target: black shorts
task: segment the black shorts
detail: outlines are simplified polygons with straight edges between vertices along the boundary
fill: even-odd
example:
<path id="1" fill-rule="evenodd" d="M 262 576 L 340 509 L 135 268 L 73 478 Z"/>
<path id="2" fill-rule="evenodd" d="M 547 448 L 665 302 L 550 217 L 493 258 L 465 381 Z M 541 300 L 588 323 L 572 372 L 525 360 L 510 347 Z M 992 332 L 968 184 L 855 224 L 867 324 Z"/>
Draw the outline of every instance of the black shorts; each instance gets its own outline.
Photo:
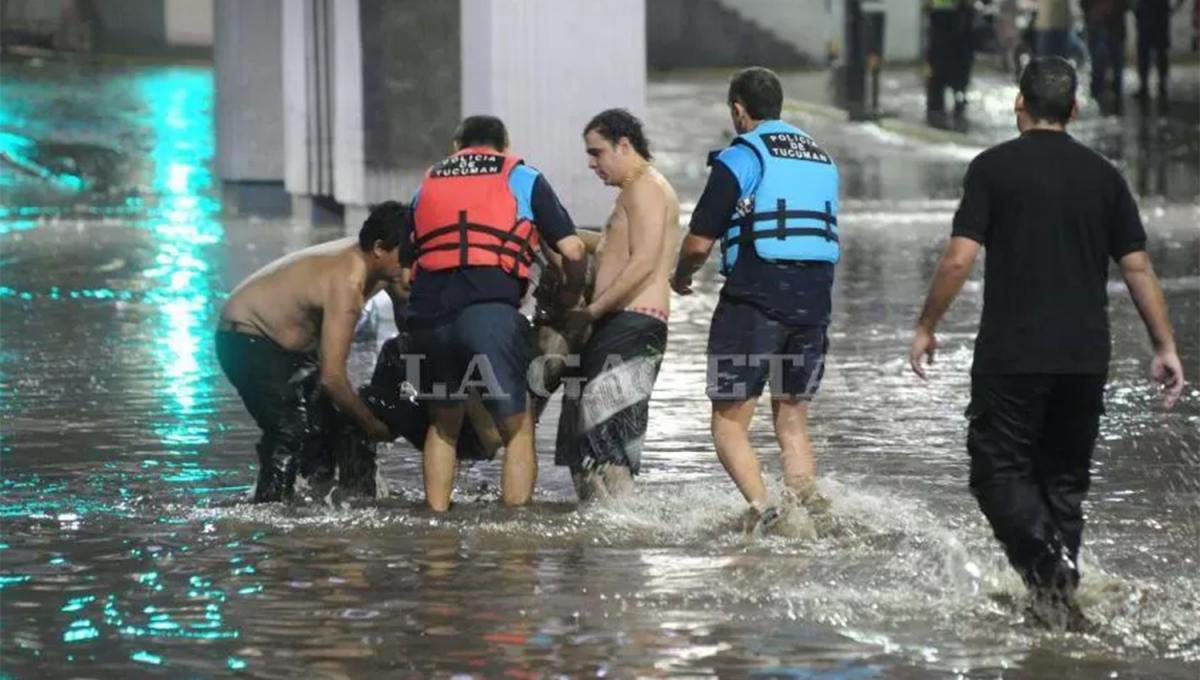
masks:
<path id="1" fill-rule="evenodd" d="M 569 466 L 575 473 L 601 463 L 627 466 L 634 475 L 639 472 L 644 440 L 648 425 L 650 397 L 666 350 L 668 329 L 666 321 L 638 312 L 624 310 L 609 314 L 596 321 L 581 358 L 580 372 L 585 382 L 577 394 L 564 394 L 555 458 L 557 465 Z"/>
<path id="2" fill-rule="evenodd" d="M 484 405 L 494 418 L 504 418 L 520 413 L 525 409 L 528 389 L 527 373 L 531 357 L 530 324 L 511 304 L 490 302 L 467 305 L 451 320 L 425 327 L 418 320 L 410 320 L 411 344 L 408 355 L 419 355 L 419 399 L 428 402 L 465 402 L 469 389 L 479 391 Z"/>
<path id="3" fill-rule="evenodd" d="M 825 325 L 786 325 L 770 317 L 756 306 L 722 297 L 714 313 L 708 343 L 707 395 L 713 401 L 743 401 L 759 397 L 769 381 L 773 397 L 810 401 L 815 396 L 824 374 L 828 340 Z"/>

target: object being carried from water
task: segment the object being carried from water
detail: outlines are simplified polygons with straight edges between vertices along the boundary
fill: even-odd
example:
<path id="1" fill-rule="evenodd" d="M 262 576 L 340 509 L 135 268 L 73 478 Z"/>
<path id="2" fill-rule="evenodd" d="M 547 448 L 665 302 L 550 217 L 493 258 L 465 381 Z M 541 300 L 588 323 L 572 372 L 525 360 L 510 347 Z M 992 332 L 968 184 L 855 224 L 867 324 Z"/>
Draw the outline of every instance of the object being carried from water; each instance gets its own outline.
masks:
<path id="1" fill-rule="evenodd" d="M 359 395 L 374 415 L 386 424 L 393 438 L 402 438 L 419 450 L 423 449 L 430 422 L 428 407 L 421 399 L 415 376 L 409 376 L 408 351 L 410 336 L 403 331 L 385 342 L 380 349 L 370 381 L 359 389 Z M 569 355 L 578 355 L 587 339 L 587 331 L 571 336 L 560 331 L 562 318 L 567 311 L 559 301 L 564 278 L 556 267 L 544 262 L 532 297 L 536 305 L 529 341 L 535 361 L 530 373 L 531 397 L 535 418 L 542 413 L 550 396 L 562 384 L 570 369 Z M 369 440 L 351 424 L 343 422 L 338 430 L 325 437 L 336 472 L 336 484 L 342 495 L 381 497 L 387 495 L 377 468 L 377 445 Z M 500 434 L 477 393 L 467 399 L 467 412 L 457 444 L 458 461 L 474 462 L 493 460 L 503 443 Z"/>

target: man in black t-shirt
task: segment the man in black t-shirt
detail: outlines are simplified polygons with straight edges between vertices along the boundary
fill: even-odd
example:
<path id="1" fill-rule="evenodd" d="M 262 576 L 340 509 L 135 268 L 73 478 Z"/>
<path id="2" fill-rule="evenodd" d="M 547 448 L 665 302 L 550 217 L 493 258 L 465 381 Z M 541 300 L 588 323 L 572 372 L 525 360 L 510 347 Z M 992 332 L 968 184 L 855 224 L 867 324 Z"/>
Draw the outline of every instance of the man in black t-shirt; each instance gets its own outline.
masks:
<path id="1" fill-rule="evenodd" d="M 1180 395 L 1184 382 L 1163 295 L 1145 249 L 1146 236 L 1134 201 L 1122 176 L 1106 159 L 1072 139 L 1064 129 L 1077 110 L 1075 99 L 1077 79 L 1073 66 L 1059 57 L 1035 59 L 1022 74 L 1015 110 L 1021 136 L 983 152 L 969 166 L 949 245 L 942 257 L 914 332 L 910 356 L 912 370 L 925 379 L 924 356 L 930 364 L 937 345 L 934 328 L 963 284 L 981 247 L 987 247 L 983 312 L 975 348 L 969 417 L 970 487 L 996 536 L 1033 595 L 1031 614 L 1050 627 L 1078 629 L 1086 623 L 1073 597 L 1079 578 L 1077 563 L 1084 521 L 1081 506 L 1090 482 L 1090 464 L 1103 406 L 1103 394 L 1110 354 L 1107 303 L 1108 258 L 1118 262 L 1126 285 L 1146 325 L 1155 350 L 1150 375 L 1165 387 L 1164 406 L 1170 408 Z"/>

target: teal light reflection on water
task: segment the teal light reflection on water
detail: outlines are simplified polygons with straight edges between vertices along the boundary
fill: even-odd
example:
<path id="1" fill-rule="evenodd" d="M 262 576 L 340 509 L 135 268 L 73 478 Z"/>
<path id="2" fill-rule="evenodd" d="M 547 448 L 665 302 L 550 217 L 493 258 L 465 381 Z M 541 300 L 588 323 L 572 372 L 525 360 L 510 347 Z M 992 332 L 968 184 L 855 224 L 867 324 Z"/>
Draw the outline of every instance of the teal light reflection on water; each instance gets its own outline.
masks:
<path id="1" fill-rule="evenodd" d="M 14 585 L 26 582 L 30 580 L 29 575 L 8 575 L 0 574 L 0 592 L 7 586 Z"/>
<path id="2" fill-rule="evenodd" d="M 67 613 L 73 612 L 81 610 L 97 598 L 93 595 L 88 595 L 79 597 L 71 598 L 61 609 L 62 612 Z"/>
<path id="3" fill-rule="evenodd" d="M 151 653 L 143 650 L 132 653 L 130 657 L 132 661 L 153 665 L 161 665 L 163 662 L 163 657 Z"/>
<path id="4" fill-rule="evenodd" d="M 152 265 L 141 274 L 155 284 L 152 289 L 158 313 L 157 331 L 152 352 L 161 369 L 161 380 L 157 389 L 166 418 L 154 429 L 171 455 L 193 457 L 210 439 L 209 417 L 213 378 L 209 320 L 221 296 L 213 290 L 210 247 L 222 242 L 225 232 L 216 218 L 221 205 L 212 196 L 215 190 L 211 167 L 214 153 L 213 122 L 213 82 L 211 69 L 173 68 L 153 72 L 141 81 L 138 88 L 149 114 L 155 140 L 149 155 L 153 166 L 151 184 L 158 201 L 147 226 L 156 237 L 157 252 Z M 196 494 L 200 482 L 209 482 L 220 473 L 190 462 L 166 464 L 159 474 L 164 482 L 180 485 Z"/>
<path id="5" fill-rule="evenodd" d="M 63 641 L 69 643 L 85 641 L 95 639 L 101 635 L 88 619 L 82 619 L 72 622 L 63 635 Z"/>

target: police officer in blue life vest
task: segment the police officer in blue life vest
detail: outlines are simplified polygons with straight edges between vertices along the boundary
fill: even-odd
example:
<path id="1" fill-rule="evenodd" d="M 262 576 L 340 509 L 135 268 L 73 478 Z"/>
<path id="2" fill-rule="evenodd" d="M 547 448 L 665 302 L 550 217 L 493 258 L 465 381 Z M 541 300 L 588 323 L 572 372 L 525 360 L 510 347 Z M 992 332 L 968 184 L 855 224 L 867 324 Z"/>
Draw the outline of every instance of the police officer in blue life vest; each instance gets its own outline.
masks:
<path id="1" fill-rule="evenodd" d="M 837 213 L 839 180 L 836 165 L 809 134 L 780 120 L 783 95 L 778 77 L 768 69 L 754 66 L 732 76 L 727 99 L 737 138 L 710 161 L 711 172 L 682 245 L 671 287 L 681 295 L 690 294 L 693 274 L 703 265 L 716 241 L 720 241 L 720 270 L 726 277 L 712 321 L 708 345 L 707 393 L 712 403 L 712 433 L 719 458 L 752 508 L 746 516 L 748 529 L 763 530 L 779 519 L 786 508 L 770 503 L 756 454 L 747 434 L 758 398 L 768 381 L 787 497 L 817 512 L 827 504 L 816 492 L 814 460 L 808 434 L 808 406 L 823 376 L 835 265 L 839 257 Z"/>
<path id="2" fill-rule="evenodd" d="M 429 405 L 431 424 L 424 442 L 424 483 L 428 507 L 438 512 L 449 509 L 456 467 L 456 448 L 469 387 L 478 391 L 499 432 L 505 449 L 501 488 L 502 501 L 509 506 L 530 502 L 536 476 L 533 425 L 527 399 L 530 352 L 528 323 L 518 310 L 540 240 L 561 255 L 567 283 L 564 298 L 569 307 L 580 299 L 586 272 L 585 249 L 568 214 L 543 176 L 507 150 L 509 137 L 502 121 L 492 116 L 468 116 L 455 134 L 455 153 L 429 169 L 413 203 L 407 239 L 402 240 L 401 261 L 411 265 L 412 279 L 408 308 L 409 356 L 420 357 L 420 398 Z"/>

